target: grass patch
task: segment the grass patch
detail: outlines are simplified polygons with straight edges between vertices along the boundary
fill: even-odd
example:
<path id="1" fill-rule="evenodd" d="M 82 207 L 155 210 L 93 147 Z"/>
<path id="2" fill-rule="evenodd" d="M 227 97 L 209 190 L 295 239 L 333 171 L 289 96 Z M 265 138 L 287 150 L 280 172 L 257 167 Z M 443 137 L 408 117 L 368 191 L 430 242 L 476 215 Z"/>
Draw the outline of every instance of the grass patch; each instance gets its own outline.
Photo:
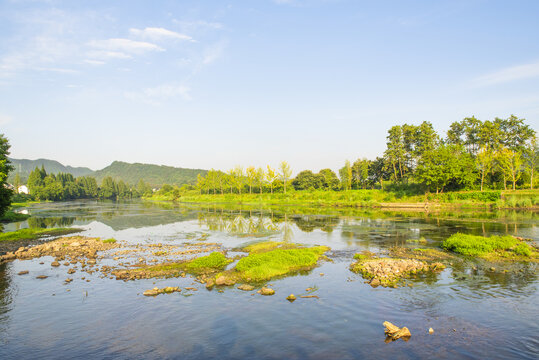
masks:
<path id="1" fill-rule="evenodd" d="M 0 217 L 0 222 L 4 223 L 17 222 L 23 221 L 28 219 L 31 215 L 18 213 L 11 211 L 7 210 L 3 217 Z"/>
<path id="2" fill-rule="evenodd" d="M 277 248 L 282 249 L 289 249 L 298 248 L 300 245 L 286 242 L 264 241 L 263 242 L 259 242 L 243 247 L 242 250 L 251 254 L 260 253 L 269 251 L 277 249 Z"/>
<path id="3" fill-rule="evenodd" d="M 276 249 L 259 253 L 253 253 L 246 257 L 239 260 L 235 268 L 235 271 L 243 281 L 265 281 L 277 276 L 281 276 L 293 272 L 314 267 L 323 253 L 330 249 L 324 246 L 315 246 L 317 247 L 288 249 Z"/>
<path id="4" fill-rule="evenodd" d="M 442 244 L 442 248 L 464 255 L 482 257 L 490 257 L 505 258 L 518 256 L 525 258 L 537 257 L 538 252 L 529 245 L 511 236 L 495 236 L 487 237 L 457 233 L 445 240 Z"/>
<path id="5" fill-rule="evenodd" d="M 116 243 L 117 241 L 117 240 L 113 238 L 108 238 L 110 239 L 102 240 L 103 243 Z"/>
<path id="6" fill-rule="evenodd" d="M 233 260 L 227 259 L 221 252 L 213 252 L 209 255 L 200 257 L 188 261 L 176 263 L 155 265 L 156 266 L 151 266 L 141 269 L 142 270 L 153 272 L 173 272 L 184 271 L 197 274 L 225 269 L 223 268 Z"/>
<path id="7" fill-rule="evenodd" d="M 32 240 L 37 239 L 44 236 L 57 236 L 64 235 L 72 233 L 80 232 L 82 229 L 70 228 L 52 228 L 48 229 L 38 228 L 28 228 L 10 232 L 0 234 L 0 241 L 7 241 L 28 240 Z"/>

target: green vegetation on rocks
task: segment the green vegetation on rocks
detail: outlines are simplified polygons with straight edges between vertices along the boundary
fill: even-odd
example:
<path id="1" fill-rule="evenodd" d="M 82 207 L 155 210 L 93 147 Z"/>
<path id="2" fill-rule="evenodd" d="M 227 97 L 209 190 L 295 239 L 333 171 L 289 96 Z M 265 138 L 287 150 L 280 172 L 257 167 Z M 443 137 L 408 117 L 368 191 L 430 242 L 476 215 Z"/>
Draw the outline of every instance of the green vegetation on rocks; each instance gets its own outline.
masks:
<path id="1" fill-rule="evenodd" d="M 11 232 L 3 233 L 0 234 L 0 241 L 8 241 L 29 240 L 33 240 L 45 236 L 57 236 L 64 235 L 72 233 L 80 232 L 80 229 L 72 228 L 51 228 L 47 229 L 39 228 L 27 228 Z"/>
<path id="2" fill-rule="evenodd" d="M 323 253 L 330 249 L 324 246 L 314 246 L 316 247 L 289 249 L 276 249 L 264 252 L 257 253 L 253 253 L 246 257 L 240 259 L 235 268 L 235 270 L 244 281 L 261 281 L 268 280 L 274 277 L 284 275 L 295 271 L 312 268 L 316 265 L 318 260 Z"/>
<path id="3" fill-rule="evenodd" d="M 528 244 L 511 236 L 495 236 L 487 237 L 457 233 L 445 240 L 442 244 L 443 248 L 460 254 L 485 258 L 490 259 L 503 259 L 528 260 L 537 259 L 539 256 L 539 252 Z"/>

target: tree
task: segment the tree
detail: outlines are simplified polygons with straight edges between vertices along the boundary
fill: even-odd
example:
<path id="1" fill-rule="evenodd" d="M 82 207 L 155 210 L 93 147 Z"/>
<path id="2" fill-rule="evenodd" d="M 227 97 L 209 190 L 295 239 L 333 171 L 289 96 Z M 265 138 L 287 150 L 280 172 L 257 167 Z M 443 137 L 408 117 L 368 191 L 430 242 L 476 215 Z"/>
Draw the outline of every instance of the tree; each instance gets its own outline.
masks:
<path id="1" fill-rule="evenodd" d="M 333 170 L 329 169 L 321 169 L 319 173 L 323 178 L 323 183 L 322 187 L 326 188 L 328 190 L 338 190 L 339 186 L 339 180 L 337 176 Z"/>
<path id="2" fill-rule="evenodd" d="M 15 192 L 17 193 L 19 192 L 19 188 L 21 185 L 21 181 L 20 174 L 17 172 L 14 179 L 14 184 L 13 182 Z"/>
<path id="3" fill-rule="evenodd" d="M 256 171 L 255 181 L 259 188 L 259 192 L 261 195 L 262 191 L 262 187 L 264 182 L 264 175 L 265 177 L 264 171 L 263 169 L 259 167 Z"/>
<path id="4" fill-rule="evenodd" d="M 388 168 L 385 159 L 378 156 L 374 161 L 371 162 L 370 172 L 369 176 L 374 186 L 375 183 L 379 183 L 382 190 L 384 190 L 383 181 L 391 176 L 391 172 Z"/>
<path id="5" fill-rule="evenodd" d="M 351 189 L 352 181 L 352 169 L 349 161 L 347 160 L 346 159 L 344 167 L 339 170 L 340 179 L 341 179 L 342 188 L 345 190 L 349 190 Z"/>
<path id="6" fill-rule="evenodd" d="M 236 187 L 238 191 L 238 194 L 241 194 L 242 189 L 244 185 L 244 179 L 243 168 L 239 166 L 237 166 L 234 168 L 233 175 L 233 180 Z"/>
<path id="7" fill-rule="evenodd" d="M 117 188 L 116 184 L 112 178 L 112 177 L 108 176 L 103 179 L 100 191 L 100 196 L 101 198 L 110 199 L 115 198 L 117 195 Z"/>
<path id="8" fill-rule="evenodd" d="M 254 182 L 255 182 L 256 176 L 256 168 L 253 166 L 249 166 L 246 170 L 246 174 L 249 187 L 249 192 L 251 195 L 252 191 L 252 187 Z"/>
<path id="9" fill-rule="evenodd" d="M 530 189 L 533 189 L 534 183 L 534 176 L 535 172 L 539 167 L 539 148 L 537 140 L 537 137 L 534 137 L 527 145 L 524 151 L 524 163 L 527 170 L 530 176 Z"/>
<path id="10" fill-rule="evenodd" d="M 289 165 L 286 161 L 282 161 L 280 164 L 280 175 L 283 182 L 284 190 L 284 192 L 286 195 L 287 183 L 289 180 L 292 173 L 291 169 Z"/>
<path id="11" fill-rule="evenodd" d="M 10 147 L 8 139 L 2 134 L 0 134 L 0 217 L 4 215 L 11 203 L 11 199 L 13 192 L 7 186 L 7 179 L 10 171 L 14 169 L 10 162 L 8 158 L 9 152 Z"/>
<path id="12" fill-rule="evenodd" d="M 276 170 L 272 169 L 268 164 L 267 168 L 267 172 L 265 176 L 270 186 L 271 194 L 273 194 L 274 182 L 277 179 L 278 175 L 275 171 Z"/>
<path id="13" fill-rule="evenodd" d="M 357 188 L 361 188 L 365 189 L 368 181 L 370 161 L 366 159 L 358 159 L 353 163 L 352 168 L 352 176 L 353 184 L 355 184 Z"/>
<path id="14" fill-rule="evenodd" d="M 483 187 L 484 183 L 485 175 L 489 173 L 492 168 L 494 161 L 494 157 L 492 151 L 486 147 L 482 147 L 480 151 L 477 153 L 476 162 L 477 167 L 481 173 L 481 191 L 483 191 Z"/>
<path id="15" fill-rule="evenodd" d="M 506 190 L 506 180 L 509 176 L 512 180 L 512 187 L 514 191 L 516 188 L 516 182 L 520 177 L 521 174 L 522 158 L 520 153 L 516 151 L 511 150 L 507 148 L 502 148 L 497 154 L 497 158 L 499 166 L 504 175 L 504 187 Z"/>
<path id="16" fill-rule="evenodd" d="M 432 151 L 430 151 L 421 158 L 416 168 L 415 177 L 419 182 L 426 186 L 428 191 L 432 187 L 436 188 L 436 193 L 443 191 L 444 187 L 452 181 L 458 183 L 463 181 L 462 176 L 465 175 L 466 169 L 463 169 L 465 163 L 461 161 L 461 157 L 459 154 L 459 147 L 454 145 L 443 145 Z"/>
<path id="17" fill-rule="evenodd" d="M 313 174 L 313 172 L 309 170 L 304 170 L 299 173 L 292 182 L 292 184 L 296 190 L 304 190 L 317 189 L 321 187 L 324 180 L 323 176 L 319 174 Z"/>
<path id="18" fill-rule="evenodd" d="M 390 164 L 393 170 L 393 174 L 394 180 L 398 180 L 404 178 L 404 171 L 405 151 L 403 135 L 403 131 L 401 126 L 392 126 L 388 132 L 388 137 L 387 148 L 384 154 L 385 157 Z"/>

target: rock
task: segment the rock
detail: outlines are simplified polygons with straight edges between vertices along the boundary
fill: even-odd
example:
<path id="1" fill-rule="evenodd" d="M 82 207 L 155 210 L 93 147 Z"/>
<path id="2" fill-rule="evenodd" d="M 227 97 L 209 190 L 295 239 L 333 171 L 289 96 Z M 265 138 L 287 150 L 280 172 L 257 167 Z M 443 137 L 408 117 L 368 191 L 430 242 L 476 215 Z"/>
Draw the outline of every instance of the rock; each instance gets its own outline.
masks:
<path id="1" fill-rule="evenodd" d="M 36 276 L 36 279 L 45 279 L 49 276 L 43 275 L 40 275 Z"/>
<path id="2" fill-rule="evenodd" d="M 238 286 L 238 289 L 245 291 L 250 291 L 254 290 L 254 286 L 252 286 L 247 284 L 243 284 Z"/>
<path id="3" fill-rule="evenodd" d="M 71 264 L 68 262 L 64 262 L 63 264 L 64 266 L 68 266 Z"/>
<path id="4" fill-rule="evenodd" d="M 261 295 L 270 296 L 275 294 L 275 290 L 266 287 L 262 287 L 259 291 Z"/>
<path id="5" fill-rule="evenodd" d="M 51 266 L 56 267 L 60 266 L 60 263 L 57 261 L 53 261 L 51 264 Z"/>
<path id="6" fill-rule="evenodd" d="M 428 332 L 429 334 L 433 334 L 434 332 L 433 328 L 429 328 Z"/>
<path id="7" fill-rule="evenodd" d="M 28 270 L 25 270 L 21 271 L 17 274 L 20 275 L 24 275 L 29 273 L 29 271 Z"/>
<path id="8" fill-rule="evenodd" d="M 206 279 L 206 283 L 205 285 L 207 289 L 212 289 L 215 284 L 215 281 L 212 279 L 208 279 L 207 281 Z"/>
<path id="9" fill-rule="evenodd" d="M 370 282 L 369 284 L 374 288 L 378 287 L 381 283 L 379 279 L 377 278 L 373 278 Z"/>
<path id="10" fill-rule="evenodd" d="M 76 272 L 76 270 L 72 268 L 67 271 L 68 274 L 72 274 Z"/>
<path id="11" fill-rule="evenodd" d="M 147 290 L 143 292 L 143 295 L 146 296 L 155 296 L 159 295 L 160 292 L 158 290 L 152 289 L 151 290 Z"/>
<path id="12" fill-rule="evenodd" d="M 119 257 L 114 257 L 113 260 L 115 261 L 119 260 Z"/>
<path id="13" fill-rule="evenodd" d="M 66 278 L 65 281 L 67 283 L 69 283 L 73 281 L 74 280 L 70 278 Z"/>
<path id="14" fill-rule="evenodd" d="M 217 277 L 215 281 L 215 284 L 219 286 L 226 285 L 228 286 L 236 284 L 235 283 L 235 281 L 231 278 L 224 275 L 220 275 L 222 276 Z"/>
<path id="15" fill-rule="evenodd" d="M 296 300 L 296 296 L 294 294 L 290 294 L 286 299 L 291 302 L 295 301 Z"/>
<path id="16" fill-rule="evenodd" d="M 76 242 L 73 242 L 69 245 L 73 247 L 78 247 L 82 245 L 80 243 L 75 241 Z"/>
<path id="17" fill-rule="evenodd" d="M 400 328 L 391 323 L 387 321 L 386 320 L 383 324 L 385 328 L 385 334 L 393 340 L 396 340 L 400 338 L 404 338 L 404 340 L 408 340 L 411 336 L 411 334 L 408 328 L 404 327 Z"/>
<path id="18" fill-rule="evenodd" d="M 322 276 L 326 275 L 323 273 L 318 274 L 321 276 Z"/>
<path id="19" fill-rule="evenodd" d="M 492 272 L 496 271 L 496 268 L 494 267 L 490 267 L 490 271 L 492 271 Z"/>

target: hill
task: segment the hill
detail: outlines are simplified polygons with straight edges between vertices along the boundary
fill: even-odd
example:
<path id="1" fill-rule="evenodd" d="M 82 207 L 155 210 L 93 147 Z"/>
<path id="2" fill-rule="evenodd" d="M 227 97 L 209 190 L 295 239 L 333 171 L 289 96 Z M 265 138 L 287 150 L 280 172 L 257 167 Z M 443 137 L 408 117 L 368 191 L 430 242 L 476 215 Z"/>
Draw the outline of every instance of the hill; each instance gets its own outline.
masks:
<path id="1" fill-rule="evenodd" d="M 12 183 L 17 172 L 19 172 L 22 182 L 25 183 L 31 171 L 32 171 L 37 167 L 41 168 L 43 165 L 47 173 L 52 173 L 56 174 L 60 172 L 65 173 L 69 173 L 76 177 L 90 175 L 95 171 L 85 167 L 78 167 L 66 166 L 55 160 L 41 159 L 34 160 L 9 158 L 15 170 L 10 173 L 8 178 L 8 182 Z"/>
<path id="2" fill-rule="evenodd" d="M 182 185 L 185 184 L 195 184 L 198 173 L 205 176 L 208 170 L 196 169 L 190 169 L 159 165 L 135 163 L 132 164 L 118 161 L 114 161 L 112 164 L 101 170 L 96 171 L 91 175 L 100 183 L 105 177 L 109 176 L 116 180 L 122 180 L 129 184 L 136 185 L 140 179 L 142 179 L 153 186 L 158 186 L 164 184 Z"/>

